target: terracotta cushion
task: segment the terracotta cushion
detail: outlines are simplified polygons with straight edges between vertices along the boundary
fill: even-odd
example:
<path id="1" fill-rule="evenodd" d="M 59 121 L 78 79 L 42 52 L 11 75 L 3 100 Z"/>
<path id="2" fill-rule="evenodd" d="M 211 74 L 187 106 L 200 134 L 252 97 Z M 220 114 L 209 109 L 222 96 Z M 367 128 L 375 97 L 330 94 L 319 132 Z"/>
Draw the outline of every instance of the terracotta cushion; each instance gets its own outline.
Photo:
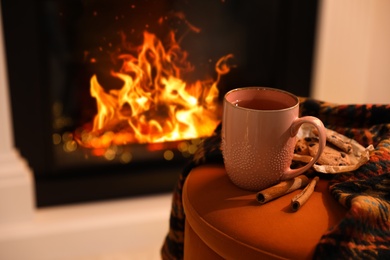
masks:
<path id="1" fill-rule="evenodd" d="M 295 191 L 263 205 L 259 204 L 255 199 L 255 192 L 245 191 L 235 186 L 227 177 L 224 167 L 220 165 L 204 165 L 193 169 L 187 179 L 183 191 L 183 204 L 186 217 L 186 225 L 190 225 L 191 231 L 196 234 L 207 247 L 223 258 L 228 259 L 238 259 L 281 258 L 308 259 L 312 257 L 317 243 L 325 232 L 343 218 L 346 211 L 329 193 L 326 180 L 320 180 L 310 199 L 296 212 L 292 212 L 290 208 L 290 201 L 300 190 Z M 186 258 L 195 252 L 202 252 L 191 248 L 191 244 L 186 242 L 190 239 L 186 233 L 184 255 Z M 191 243 L 198 247 L 202 243 Z M 197 255 L 198 260 L 202 255 Z"/>

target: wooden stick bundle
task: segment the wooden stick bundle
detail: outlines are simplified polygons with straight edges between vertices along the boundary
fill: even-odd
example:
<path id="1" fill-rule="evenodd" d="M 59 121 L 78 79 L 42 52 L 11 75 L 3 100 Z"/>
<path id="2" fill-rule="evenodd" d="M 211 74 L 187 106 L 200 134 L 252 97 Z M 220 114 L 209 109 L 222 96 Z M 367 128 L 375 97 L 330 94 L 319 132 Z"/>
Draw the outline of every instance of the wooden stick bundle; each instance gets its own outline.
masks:
<path id="1" fill-rule="evenodd" d="M 309 179 L 304 175 L 300 175 L 291 180 L 283 181 L 273 186 L 268 188 L 261 191 L 256 194 L 256 200 L 261 204 L 263 204 L 267 202 L 272 200 L 289 193 L 300 188 L 302 188 L 309 184 Z"/>
<path id="2" fill-rule="evenodd" d="M 314 191 L 314 189 L 316 185 L 319 180 L 319 177 L 317 176 L 304 188 L 302 192 L 295 196 L 294 197 L 291 201 L 291 208 L 294 212 L 298 210 L 299 210 L 300 207 L 303 206 L 310 197 Z"/>
<path id="3" fill-rule="evenodd" d="M 326 128 L 326 140 L 330 143 L 334 145 L 343 151 L 347 153 L 350 153 L 352 150 L 352 146 L 350 141 L 345 140 L 345 137 L 337 132 L 330 129 Z M 313 133 L 318 135 L 318 131 L 315 129 L 313 129 Z"/>

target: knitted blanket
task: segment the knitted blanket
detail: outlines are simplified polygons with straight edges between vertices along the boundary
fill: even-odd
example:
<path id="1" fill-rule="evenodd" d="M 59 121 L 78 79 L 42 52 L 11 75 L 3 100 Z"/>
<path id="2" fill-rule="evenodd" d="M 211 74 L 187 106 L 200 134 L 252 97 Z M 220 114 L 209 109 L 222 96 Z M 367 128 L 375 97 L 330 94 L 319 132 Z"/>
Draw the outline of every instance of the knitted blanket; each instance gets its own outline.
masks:
<path id="1" fill-rule="evenodd" d="M 376 148 L 370 154 L 370 160 L 365 164 L 355 171 L 332 175 L 318 175 L 322 178 L 331 178 L 330 182 L 329 191 L 338 202 L 348 210 L 346 216 L 335 226 L 325 232 L 316 247 L 314 259 L 390 259 L 390 105 L 339 105 L 301 97 L 300 110 L 301 116 L 310 115 L 320 118 L 326 127 L 354 139 L 366 148 L 371 144 Z M 182 189 L 186 178 L 192 169 L 199 165 L 207 163 L 219 163 L 224 164 L 220 148 L 220 125 L 215 131 L 214 135 L 204 140 L 197 152 L 187 166 L 182 172 L 175 187 L 173 196 L 170 220 L 170 228 L 162 247 L 161 253 L 162 259 L 183 259 L 183 251 L 185 215 L 182 203 Z M 305 174 L 309 175 L 318 174 L 311 170 Z"/>

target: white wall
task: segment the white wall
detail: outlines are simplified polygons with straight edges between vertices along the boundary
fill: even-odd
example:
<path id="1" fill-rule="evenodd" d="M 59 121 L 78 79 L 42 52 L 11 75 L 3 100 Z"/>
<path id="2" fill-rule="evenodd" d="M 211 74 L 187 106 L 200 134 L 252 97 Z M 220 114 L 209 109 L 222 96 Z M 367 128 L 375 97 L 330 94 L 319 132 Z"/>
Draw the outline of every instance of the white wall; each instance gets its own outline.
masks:
<path id="1" fill-rule="evenodd" d="M 320 5 L 321 12 L 319 19 L 314 77 L 311 96 L 321 100 L 339 103 L 390 103 L 390 0 L 321 0 Z"/>

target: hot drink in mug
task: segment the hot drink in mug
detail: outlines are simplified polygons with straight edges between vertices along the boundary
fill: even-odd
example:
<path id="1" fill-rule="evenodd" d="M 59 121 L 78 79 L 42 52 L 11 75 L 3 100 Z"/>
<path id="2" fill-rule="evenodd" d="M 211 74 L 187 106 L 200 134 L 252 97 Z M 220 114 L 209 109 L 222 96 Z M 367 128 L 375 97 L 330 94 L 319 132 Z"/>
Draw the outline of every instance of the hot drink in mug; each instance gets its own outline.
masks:
<path id="1" fill-rule="evenodd" d="M 294 95 L 283 90 L 261 87 L 248 87 L 231 90 L 224 96 L 224 106 L 222 124 L 222 150 L 226 172 L 233 183 L 239 187 L 247 190 L 258 191 L 276 184 L 281 181 L 293 178 L 307 171 L 319 158 L 326 144 L 326 137 L 324 125 L 318 118 L 310 116 L 299 117 L 299 99 Z M 305 123 L 312 124 L 318 130 L 319 140 L 319 149 L 315 157 L 306 165 L 297 169 L 290 169 L 298 130 Z"/>

